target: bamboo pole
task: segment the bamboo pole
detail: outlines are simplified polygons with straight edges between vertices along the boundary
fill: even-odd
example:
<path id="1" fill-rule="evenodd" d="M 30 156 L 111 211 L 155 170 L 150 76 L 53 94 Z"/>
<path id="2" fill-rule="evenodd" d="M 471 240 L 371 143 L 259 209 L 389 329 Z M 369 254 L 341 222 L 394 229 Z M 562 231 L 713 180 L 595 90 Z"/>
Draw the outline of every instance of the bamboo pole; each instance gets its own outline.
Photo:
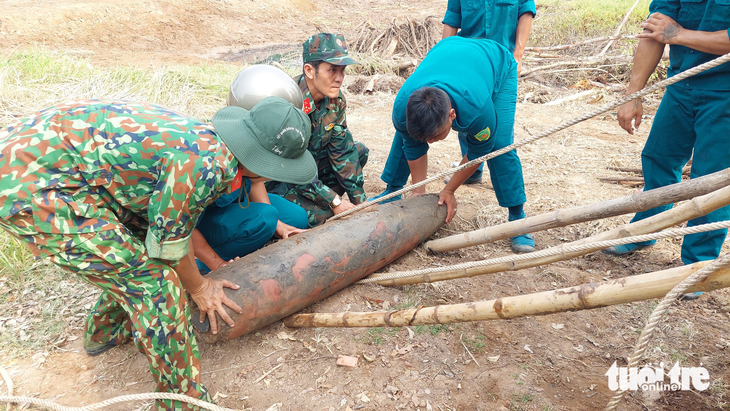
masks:
<path id="1" fill-rule="evenodd" d="M 515 271 L 573 258 L 590 253 L 595 251 L 570 251 L 575 245 L 598 241 L 608 240 L 637 235 L 652 233 L 704 215 L 719 208 L 730 204 L 730 186 L 702 196 L 695 198 L 679 206 L 648 218 L 632 223 L 627 224 L 591 237 L 560 245 L 556 248 L 565 250 L 563 254 L 518 261 L 503 262 L 484 266 L 457 269 L 435 273 L 394 278 L 398 273 L 375 274 L 368 277 L 376 280 L 380 277 L 391 277 L 376 282 L 381 285 L 401 285 L 440 281 L 508 271 Z"/>
<path id="2" fill-rule="evenodd" d="M 518 296 L 506 297 L 494 300 L 392 311 L 297 314 L 286 319 L 284 323 L 289 327 L 394 327 L 506 319 L 596 308 L 663 297 L 669 291 L 687 277 L 712 261 L 706 261 L 661 271 L 601 282 L 589 283 L 573 287 Z M 709 291 L 730 287 L 730 268 L 723 268 L 711 274 L 704 280 L 689 288 L 686 292 Z"/>
<path id="3" fill-rule="evenodd" d="M 427 242 L 425 246 L 430 250 L 443 252 L 486 243 L 508 238 L 515 236 L 538 231 L 635 212 L 644 211 L 659 206 L 689 199 L 710 193 L 730 184 L 730 168 L 721 171 L 687 181 L 603 202 L 566 209 L 557 210 L 553 212 L 531 217 Z"/>

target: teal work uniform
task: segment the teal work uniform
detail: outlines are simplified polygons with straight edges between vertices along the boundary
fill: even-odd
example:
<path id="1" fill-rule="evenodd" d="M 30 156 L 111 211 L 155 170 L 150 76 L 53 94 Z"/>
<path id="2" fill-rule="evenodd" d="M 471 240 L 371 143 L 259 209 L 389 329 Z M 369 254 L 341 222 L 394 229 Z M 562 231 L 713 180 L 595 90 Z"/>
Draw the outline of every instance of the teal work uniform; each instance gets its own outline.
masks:
<path id="1" fill-rule="evenodd" d="M 730 167 L 730 139 L 728 135 L 730 128 L 730 64 L 726 63 L 677 83 L 667 88 L 655 116 L 649 136 L 642 152 L 642 165 L 646 191 L 680 182 L 682 168 L 692 156 L 691 179 Z M 655 1 L 650 4 L 650 12 L 658 12 L 670 17 L 686 29 L 712 32 L 727 30 L 730 37 L 730 0 L 682 1 Z M 728 230 L 718 230 L 710 232 L 684 236 L 681 255 L 685 264 L 717 258 Z M 719 56 L 697 51 L 684 46 L 670 45 L 669 77 L 713 59 Z M 689 226 L 730 219 L 730 207 L 724 207 L 705 216 L 688 221 Z M 637 213 L 631 221 L 638 221 L 669 209 L 672 204 Z"/>
<path id="2" fill-rule="evenodd" d="M 484 38 L 492 40 L 508 48 L 510 52 L 514 52 L 515 46 L 517 24 L 520 17 L 526 13 L 536 14 L 536 8 L 533 0 L 513 0 L 509 1 L 503 0 L 499 1 L 491 0 L 448 0 L 447 9 L 442 23 L 461 30 L 456 35 L 468 38 Z"/>
<path id="3" fill-rule="evenodd" d="M 274 194 L 268 194 L 270 204 L 251 202 L 248 197 L 251 186 L 251 181 L 245 178 L 245 185 L 232 193 L 221 196 L 205 209 L 198 222 L 196 227 L 219 257 L 226 261 L 249 254 L 261 248 L 274 237 L 275 230 L 279 221 L 297 228 L 306 229 L 308 225 L 307 213 L 303 208 Z M 208 273 L 211 269 L 198 260 L 197 265 L 202 274 Z M 247 190 L 245 198 L 242 194 L 243 189 Z M 239 205 L 239 196 L 241 201 Z"/>
<path id="4" fill-rule="evenodd" d="M 442 40 L 432 48 L 416 70 L 402 86 L 395 100 L 392 115 L 392 120 L 396 131 L 389 156 L 381 177 L 383 181 L 392 186 L 405 186 L 410 174 L 409 162 L 418 159 L 427 153 L 429 145 L 414 139 L 408 134 L 406 122 L 406 108 L 409 97 L 414 91 L 423 87 L 435 87 L 446 92 L 456 113 L 452 128 L 467 135 L 467 159 L 472 160 L 511 144 L 517 92 L 516 63 L 510 52 L 504 47 L 491 40 L 481 39 L 470 39 L 454 36 Z M 504 208 L 523 204 L 526 200 L 520 160 L 515 149 L 487 162 L 499 204 Z"/>
<path id="5" fill-rule="evenodd" d="M 334 215 L 330 205 L 337 195 L 346 193 L 353 204 L 358 204 L 365 201 L 363 168 L 367 162 L 369 151 L 363 143 L 354 141 L 351 133 L 347 127 L 346 116 L 346 100 L 341 90 L 337 98 L 324 97 L 317 107 L 303 75 L 302 75 L 294 79 L 300 87 L 304 97 L 304 112 L 307 113 L 312 123 L 312 133 L 309 143 L 308 149 L 317 162 L 318 176 L 311 184 L 297 185 L 271 181 L 266 183 L 267 190 L 301 206 L 305 209 L 309 218 L 309 226 L 313 227 L 321 224 Z"/>
<path id="6" fill-rule="evenodd" d="M 493 40 L 509 49 L 513 53 L 515 48 L 516 32 L 519 18 L 526 13 L 536 14 L 536 8 L 533 0 L 513 0 L 509 1 L 481 0 L 448 0 L 447 9 L 442 23 L 460 29 L 457 35 L 466 38 L 484 38 Z M 466 134 L 461 132 L 458 136 L 462 155 L 467 153 Z M 471 178 L 476 179 L 481 178 L 483 171 L 483 164 L 472 174 Z M 514 141 L 514 134 L 511 139 Z"/>

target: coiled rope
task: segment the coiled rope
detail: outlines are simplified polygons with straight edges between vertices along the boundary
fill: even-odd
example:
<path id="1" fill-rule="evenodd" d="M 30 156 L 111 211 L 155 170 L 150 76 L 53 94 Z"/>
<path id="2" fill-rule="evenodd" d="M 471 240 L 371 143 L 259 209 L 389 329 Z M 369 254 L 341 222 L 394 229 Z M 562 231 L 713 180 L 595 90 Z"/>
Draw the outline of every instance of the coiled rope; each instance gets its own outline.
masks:
<path id="1" fill-rule="evenodd" d="M 582 116 L 578 117 L 560 125 L 553 127 L 538 135 L 523 140 L 468 162 L 453 169 L 443 172 L 425 180 L 379 198 L 374 201 L 367 201 L 332 217 L 328 221 L 335 220 L 341 218 L 377 203 L 414 190 L 427 184 L 453 174 L 464 169 L 483 162 L 550 135 L 615 108 L 623 104 L 661 89 L 702 72 L 713 68 L 730 61 L 730 52 L 708 62 L 692 68 L 639 91 Z"/>
<path id="2" fill-rule="evenodd" d="M 599 241 L 575 245 L 564 248 L 560 246 L 525 254 L 519 254 L 485 260 L 459 264 L 451 266 L 440 267 L 388 274 L 374 275 L 360 280 L 355 284 L 363 284 L 376 283 L 389 280 L 420 276 L 428 274 L 466 269 L 519 261 L 534 259 L 558 255 L 564 253 L 583 251 L 597 251 L 608 247 L 626 244 L 687 235 L 716 230 L 730 227 L 730 221 L 722 221 L 683 228 L 667 230 L 655 233 L 626 237 L 618 239 Z"/>

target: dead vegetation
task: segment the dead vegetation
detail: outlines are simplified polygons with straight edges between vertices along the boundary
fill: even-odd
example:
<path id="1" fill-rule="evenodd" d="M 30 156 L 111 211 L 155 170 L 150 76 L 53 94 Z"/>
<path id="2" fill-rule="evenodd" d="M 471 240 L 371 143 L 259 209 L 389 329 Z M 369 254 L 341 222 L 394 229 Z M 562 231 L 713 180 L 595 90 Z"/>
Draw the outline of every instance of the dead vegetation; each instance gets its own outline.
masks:
<path id="1" fill-rule="evenodd" d="M 368 53 L 372 55 L 378 55 L 384 58 L 410 57 L 423 59 L 429 50 L 437 43 L 441 36 L 440 32 L 443 26 L 440 22 L 440 17 L 434 16 L 428 16 L 422 21 L 414 20 L 407 16 L 401 20 L 395 19 L 385 28 L 378 28 L 368 20 L 364 21 L 353 30 L 358 33 L 350 43 L 350 49 L 362 53 Z"/>

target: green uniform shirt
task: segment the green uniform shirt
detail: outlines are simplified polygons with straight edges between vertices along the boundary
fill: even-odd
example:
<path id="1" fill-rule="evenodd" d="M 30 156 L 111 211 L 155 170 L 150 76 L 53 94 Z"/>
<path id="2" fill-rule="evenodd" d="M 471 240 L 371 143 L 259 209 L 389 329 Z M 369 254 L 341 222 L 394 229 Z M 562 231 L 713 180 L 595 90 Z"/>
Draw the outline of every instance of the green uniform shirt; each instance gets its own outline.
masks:
<path id="1" fill-rule="evenodd" d="M 181 259 L 188 251 L 188 241 L 200 213 L 213 200 L 227 191 L 236 176 L 238 162 L 219 139 L 211 125 L 152 104 L 88 100 L 64 103 L 44 110 L 16 125 L 0 130 L 0 223 L 17 214 L 28 218 L 15 219 L 34 222 L 23 227 L 13 226 L 15 234 L 31 236 L 38 233 L 61 234 L 80 234 L 120 228 L 128 221 L 142 221 L 146 229 L 145 244 L 149 257 L 173 261 Z"/>

